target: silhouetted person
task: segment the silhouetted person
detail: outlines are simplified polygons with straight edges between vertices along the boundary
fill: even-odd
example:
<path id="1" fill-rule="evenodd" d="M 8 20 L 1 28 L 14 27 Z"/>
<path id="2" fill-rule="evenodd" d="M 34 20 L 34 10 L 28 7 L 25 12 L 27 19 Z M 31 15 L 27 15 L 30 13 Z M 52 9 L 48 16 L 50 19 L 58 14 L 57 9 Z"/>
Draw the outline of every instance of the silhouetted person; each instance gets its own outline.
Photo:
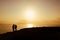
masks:
<path id="1" fill-rule="evenodd" d="M 17 31 L 17 25 L 15 25 L 15 31 Z"/>
<path id="2" fill-rule="evenodd" d="M 14 32 L 15 31 L 17 30 L 17 25 L 13 24 L 12 28 Z"/>

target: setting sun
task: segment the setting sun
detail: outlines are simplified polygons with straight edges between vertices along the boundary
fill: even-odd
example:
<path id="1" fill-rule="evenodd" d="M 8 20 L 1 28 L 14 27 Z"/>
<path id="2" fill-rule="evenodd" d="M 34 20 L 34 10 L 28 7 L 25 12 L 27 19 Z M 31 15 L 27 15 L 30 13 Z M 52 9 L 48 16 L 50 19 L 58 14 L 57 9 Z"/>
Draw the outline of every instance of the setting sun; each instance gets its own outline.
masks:
<path id="1" fill-rule="evenodd" d="M 26 19 L 30 21 L 34 19 L 35 15 L 35 11 L 31 8 L 28 8 L 25 13 L 25 15 Z"/>

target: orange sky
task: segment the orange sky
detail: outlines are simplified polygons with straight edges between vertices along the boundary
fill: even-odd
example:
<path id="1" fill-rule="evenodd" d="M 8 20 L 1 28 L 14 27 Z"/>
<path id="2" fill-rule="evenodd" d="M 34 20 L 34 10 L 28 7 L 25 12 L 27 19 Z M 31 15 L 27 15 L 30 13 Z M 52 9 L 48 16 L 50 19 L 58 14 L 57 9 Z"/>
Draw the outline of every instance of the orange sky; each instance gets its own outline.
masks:
<path id="1" fill-rule="evenodd" d="M 55 0 L 57 1 L 53 0 L 47 0 L 49 1 L 43 0 L 44 1 L 38 0 L 27 0 L 29 1 L 25 0 L 11 0 L 13 1 L 9 0 L 8 1 L 4 0 L 3 1 L 1 0 L 0 1 L 0 24 L 6 23 L 4 24 L 9 23 L 7 24 L 14 23 L 18 23 L 27 22 L 28 19 L 28 23 L 32 22 L 32 23 L 36 22 L 34 23 L 38 22 L 39 24 L 39 21 L 42 26 L 42 22 L 44 24 L 51 25 L 54 24 L 52 25 L 60 24 L 60 13 L 59 9 L 60 5 L 59 6 L 60 2 L 59 4 L 60 1 Z M 33 15 L 31 15 L 35 17 L 31 19 L 27 17 L 26 16 L 26 11 L 28 10 L 29 11 L 30 10 L 29 14 L 31 11 L 30 9 L 32 9 L 32 12 L 34 11 L 34 14 L 32 13 Z M 29 21 L 30 20 L 32 21 Z M 47 21 L 47 22 L 46 23 L 46 21 Z M 53 24 L 51 24 L 51 23 L 52 23 Z"/>

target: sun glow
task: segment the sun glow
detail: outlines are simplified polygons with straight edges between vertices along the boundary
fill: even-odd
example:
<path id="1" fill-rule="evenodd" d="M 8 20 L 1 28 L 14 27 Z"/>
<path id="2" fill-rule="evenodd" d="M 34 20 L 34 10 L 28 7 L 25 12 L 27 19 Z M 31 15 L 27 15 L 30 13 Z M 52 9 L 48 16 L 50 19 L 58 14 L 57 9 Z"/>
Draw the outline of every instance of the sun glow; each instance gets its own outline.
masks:
<path id="1" fill-rule="evenodd" d="M 29 28 L 34 26 L 32 25 L 34 24 L 27 24 L 27 28 L 28 26 Z"/>
<path id="2" fill-rule="evenodd" d="M 25 16 L 28 21 L 29 21 L 33 20 L 35 16 L 35 12 L 32 8 L 28 8 L 25 13 Z"/>

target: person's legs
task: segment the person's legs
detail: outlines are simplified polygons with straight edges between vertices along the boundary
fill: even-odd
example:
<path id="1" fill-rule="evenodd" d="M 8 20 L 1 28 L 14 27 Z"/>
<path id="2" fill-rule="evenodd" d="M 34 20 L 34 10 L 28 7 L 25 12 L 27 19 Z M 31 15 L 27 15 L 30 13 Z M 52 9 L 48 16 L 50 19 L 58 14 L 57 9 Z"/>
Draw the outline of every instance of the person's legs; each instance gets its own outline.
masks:
<path id="1" fill-rule="evenodd" d="M 17 28 L 14 30 L 17 31 Z"/>
<path id="2" fill-rule="evenodd" d="M 17 31 L 17 27 L 15 27 L 15 31 Z"/>
<path id="3" fill-rule="evenodd" d="M 17 26 L 15 26 L 15 31 L 17 31 Z"/>
<path id="4" fill-rule="evenodd" d="M 13 27 L 13 31 L 14 33 L 14 29 Z"/>

